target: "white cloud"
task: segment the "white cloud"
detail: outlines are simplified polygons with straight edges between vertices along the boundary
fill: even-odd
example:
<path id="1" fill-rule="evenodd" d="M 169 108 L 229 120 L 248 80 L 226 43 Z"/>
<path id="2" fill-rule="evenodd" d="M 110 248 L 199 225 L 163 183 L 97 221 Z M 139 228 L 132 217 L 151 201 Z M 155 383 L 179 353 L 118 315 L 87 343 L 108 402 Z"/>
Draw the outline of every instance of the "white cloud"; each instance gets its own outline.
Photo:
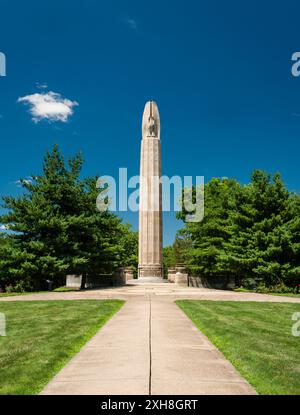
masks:
<path id="1" fill-rule="evenodd" d="M 57 122 L 55 121 L 67 122 L 69 118 L 74 112 L 73 107 L 79 105 L 76 101 L 72 101 L 68 99 L 62 97 L 61 94 L 50 91 L 43 93 L 37 93 L 18 98 L 18 102 L 24 103 L 29 105 L 29 111 L 32 116 L 32 120 L 36 123 L 44 119 L 48 120 L 50 122 Z"/>
<path id="2" fill-rule="evenodd" d="M 0 230 L 2 231 L 10 229 L 9 228 L 9 226 L 7 225 L 0 225 Z"/>
<path id="3" fill-rule="evenodd" d="M 48 88 L 48 84 L 43 82 L 42 83 L 40 82 L 36 82 L 36 87 L 39 89 L 46 89 Z"/>
<path id="4" fill-rule="evenodd" d="M 125 22 L 132 30 L 137 30 L 137 21 L 135 19 L 131 18 L 127 18 L 126 17 Z"/>

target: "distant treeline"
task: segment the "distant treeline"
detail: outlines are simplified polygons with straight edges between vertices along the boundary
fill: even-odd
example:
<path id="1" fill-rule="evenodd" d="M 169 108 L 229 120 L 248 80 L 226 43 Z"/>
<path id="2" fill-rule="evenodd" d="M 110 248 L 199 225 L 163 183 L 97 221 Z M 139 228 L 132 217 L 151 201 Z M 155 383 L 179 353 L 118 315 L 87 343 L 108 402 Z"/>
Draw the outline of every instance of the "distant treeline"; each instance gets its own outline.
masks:
<path id="1" fill-rule="evenodd" d="M 137 233 L 131 231 L 129 225 L 123 224 L 119 218 L 110 212 L 99 212 L 96 208 L 96 199 L 101 189 L 96 188 L 97 177 L 80 178 L 83 159 L 81 153 L 65 162 L 56 145 L 53 150 L 45 155 L 42 174 L 25 180 L 19 180 L 25 192 L 17 197 L 6 196 L 2 198 L 6 213 L 0 216 L 1 227 L 8 230 L 0 236 L 0 289 L 20 291 L 41 289 L 46 280 L 52 280 L 55 286 L 63 285 L 67 274 L 93 275 L 110 273 L 119 266 L 130 266 L 137 270 Z M 164 248 L 164 270 L 178 263 L 183 263 L 194 273 L 206 276 L 234 276 L 238 286 L 250 287 L 256 284 L 265 289 L 289 290 L 300 284 L 300 196 L 287 190 L 279 174 L 271 175 L 256 169 L 248 185 L 242 185 L 234 179 L 213 179 L 205 185 L 205 209 L 203 222 L 184 223 L 183 229 L 179 232 L 173 246 Z M 178 219 L 185 221 L 186 211 L 178 213 Z"/>
<path id="2" fill-rule="evenodd" d="M 281 179 L 280 174 L 271 175 L 259 170 L 254 170 L 249 185 L 242 185 L 234 179 L 220 179 L 214 178 L 205 185 L 205 209 L 203 221 L 198 223 L 185 223 L 183 229 L 178 233 L 174 247 L 165 248 L 165 262 L 172 265 L 177 261 L 185 263 L 192 272 L 207 276 L 235 276 L 237 285 L 252 286 L 258 285 L 262 288 L 276 288 L 283 291 L 288 287 L 293 288 L 300 283 L 300 195 L 288 191 Z M 178 214 L 178 218 L 184 220 L 187 213 L 183 211 Z"/>
<path id="3" fill-rule="evenodd" d="M 95 275 L 99 274 L 110 273 L 118 266 L 128 266 L 137 267 L 137 234 L 131 231 L 129 225 L 123 224 L 119 218 L 110 212 L 99 212 L 96 208 L 96 199 L 101 189 L 96 189 L 97 176 L 81 179 L 80 174 L 83 163 L 82 155 L 78 154 L 66 163 L 57 146 L 54 146 L 53 151 L 45 156 L 42 174 L 25 180 L 19 180 L 25 192 L 21 196 L 15 197 L 7 196 L 2 198 L 6 213 L 0 217 L 0 224 L 9 231 L 0 238 L 0 289 L 5 290 L 23 291 L 43 289 L 47 280 L 53 281 L 53 287 L 64 285 L 67 274 Z"/>

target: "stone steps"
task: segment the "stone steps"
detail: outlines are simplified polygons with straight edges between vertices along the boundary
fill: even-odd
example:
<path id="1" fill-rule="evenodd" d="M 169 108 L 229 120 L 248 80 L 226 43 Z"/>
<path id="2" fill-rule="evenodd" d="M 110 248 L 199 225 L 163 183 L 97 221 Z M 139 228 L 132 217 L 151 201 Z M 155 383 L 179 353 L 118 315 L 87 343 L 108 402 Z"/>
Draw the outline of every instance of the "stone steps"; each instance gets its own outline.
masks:
<path id="1" fill-rule="evenodd" d="M 132 284 L 153 284 L 168 283 L 168 281 L 169 280 L 158 277 L 142 277 L 140 278 L 128 281 L 126 281 Z"/>

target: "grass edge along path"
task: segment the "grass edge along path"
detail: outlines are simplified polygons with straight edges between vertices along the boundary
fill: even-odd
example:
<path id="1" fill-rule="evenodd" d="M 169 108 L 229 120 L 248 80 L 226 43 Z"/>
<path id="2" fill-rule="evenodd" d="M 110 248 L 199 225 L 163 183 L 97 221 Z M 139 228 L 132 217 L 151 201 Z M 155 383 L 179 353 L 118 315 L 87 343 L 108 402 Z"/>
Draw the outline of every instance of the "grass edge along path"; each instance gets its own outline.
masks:
<path id="1" fill-rule="evenodd" d="M 46 385 L 81 349 L 107 322 L 114 314 L 118 312 L 125 302 L 121 300 L 45 300 L 29 302 L 25 301 L 0 302 L 0 311 L 6 315 L 7 337 L 0 337 L 0 395 L 21 395 L 38 394 Z"/>
<path id="2" fill-rule="evenodd" d="M 0 293 L 0 298 L 10 297 L 17 296 L 21 296 L 33 294 L 44 294 L 49 292 L 47 291 L 40 291 L 36 292 L 20 292 L 4 293 Z"/>
<path id="3" fill-rule="evenodd" d="M 177 300 L 176 303 L 201 332 L 216 346 L 226 359 L 230 361 L 236 369 L 256 390 L 260 394 L 273 394 L 277 395 L 284 394 L 300 394 L 300 337 L 292 337 L 291 328 L 294 323 L 291 318 L 293 313 L 300 311 L 300 303 L 282 303 L 223 301 L 195 300 Z"/>
<path id="4" fill-rule="evenodd" d="M 259 292 L 259 291 L 244 289 L 239 288 L 232 290 L 235 292 L 253 293 L 256 294 L 269 295 L 283 297 L 281 296 L 286 297 L 299 298 L 300 300 L 300 293 L 294 293 L 288 292 L 290 293 L 268 292 Z"/>

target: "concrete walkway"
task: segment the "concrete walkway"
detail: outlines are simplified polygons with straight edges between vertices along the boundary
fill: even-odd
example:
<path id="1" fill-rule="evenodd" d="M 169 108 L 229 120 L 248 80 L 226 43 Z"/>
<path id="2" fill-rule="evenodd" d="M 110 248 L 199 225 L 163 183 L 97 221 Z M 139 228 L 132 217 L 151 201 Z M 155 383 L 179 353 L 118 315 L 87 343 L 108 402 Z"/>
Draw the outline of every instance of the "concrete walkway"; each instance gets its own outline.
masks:
<path id="1" fill-rule="evenodd" d="M 152 395 L 161 394 L 171 395 L 176 394 L 191 395 L 216 394 L 255 394 L 254 390 L 240 375 L 208 339 L 200 332 L 175 303 L 165 298 L 151 297 L 151 367 L 151 391 Z"/>
<path id="2" fill-rule="evenodd" d="M 279 296 L 264 294 L 243 292 L 239 292 L 202 288 L 186 287 L 168 283 L 162 284 L 136 284 L 133 279 L 130 283 L 122 287 L 106 288 L 82 291 L 64 292 L 57 292 L 41 293 L 17 296 L 5 297 L 0 297 L 0 301 L 22 301 L 45 300 L 66 300 L 89 299 L 121 299 L 128 300 L 134 297 L 139 298 L 150 295 L 169 298 L 170 300 L 183 299 L 209 300 L 216 301 L 247 301 L 270 302 L 279 302 L 300 303 L 300 298 Z"/>
<path id="3" fill-rule="evenodd" d="M 81 350 L 53 379 L 43 390 L 42 394 L 69 394 L 73 395 L 88 394 L 104 394 L 120 394 L 124 395 L 135 394 L 149 394 L 149 386 L 150 361 L 149 356 L 149 303 L 147 299 L 140 298 L 127 302 L 121 309 Z"/>
<path id="4" fill-rule="evenodd" d="M 42 394 L 118 394 L 122 395 L 139 394 L 196 394 L 255 394 L 254 390 L 237 372 L 233 367 L 211 343 L 193 324 L 178 307 L 174 301 L 178 299 L 197 299 L 219 301 L 255 301 L 300 303 L 300 298 L 275 296 L 269 295 L 175 286 L 174 284 L 149 284 L 137 285 L 133 282 L 124 287 L 63 293 L 48 293 L 0 298 L 0 301 L 65 300 L 121 298 L 127 301 L 121 309 L 81 350 L 54 378 L 43 390 Z"/>
<path id="5" fill-rule="evenodd" d="M 178 307 L 172 297 L 155 294 L 159 288 L 148 287 L 143 295 L 129 297 L 123 307 L 81 350 L 54 378 L 43 390 L 42 394 L 118 394 L 122 395 L 139 394 L 167 394 L 171 395 L 182 394 L 256 394 L 253 389 L 237 372 L 233 367 L 211 343 L 192 323 Z"/>

